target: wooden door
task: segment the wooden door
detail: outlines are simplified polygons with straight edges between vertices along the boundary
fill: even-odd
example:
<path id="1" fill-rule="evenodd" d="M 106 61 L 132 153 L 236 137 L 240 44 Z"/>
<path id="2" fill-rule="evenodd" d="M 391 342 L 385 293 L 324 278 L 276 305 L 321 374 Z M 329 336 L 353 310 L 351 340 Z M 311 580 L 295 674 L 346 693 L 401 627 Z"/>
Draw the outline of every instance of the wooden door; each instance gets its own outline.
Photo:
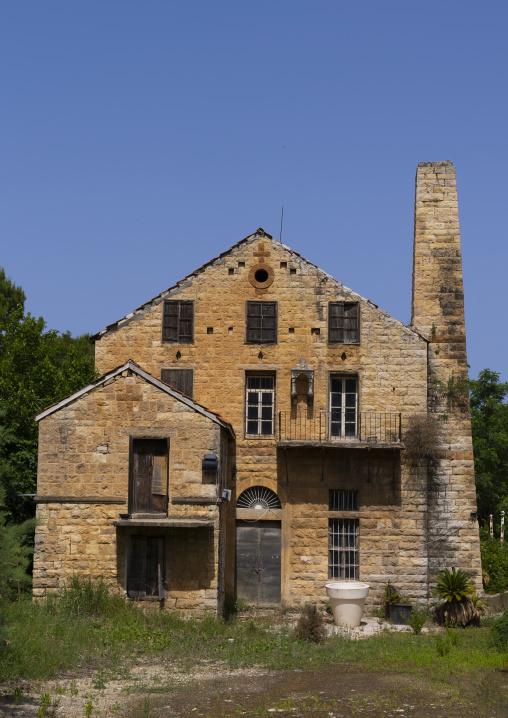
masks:
<path id="1" fill-rule="evenodd" d="M 164 540 L 162 536 L 146 536 L 132 535 L 130 539 L 130 545 L 127 576 L 127 592 L 129 597 L 135 599 L 142 599 L 148 596 L 157 596 L 161 599 L 164 598 Z"/>
<path id="2" fill-rule="evenodd" d="M 281 521 L 261 521 L 254 523 L 237 520 L 236 525 L 236 597 L 245 601 L 259 606 L 279 604 L 281 599 Z"/>
<path id="3" fill-rule="evenodd" d="M 168 502 L 168 473 L 169 439 L 131 439 L 131 468 L 130 513 L 166 513 Z"/>

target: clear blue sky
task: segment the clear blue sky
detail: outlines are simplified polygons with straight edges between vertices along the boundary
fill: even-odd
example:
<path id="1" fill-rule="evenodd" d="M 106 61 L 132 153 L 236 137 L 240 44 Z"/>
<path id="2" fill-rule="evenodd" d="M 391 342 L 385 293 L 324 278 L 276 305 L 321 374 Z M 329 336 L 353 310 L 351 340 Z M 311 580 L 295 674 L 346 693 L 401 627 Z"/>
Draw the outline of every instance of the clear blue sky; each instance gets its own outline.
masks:
<path id="1" fill-rule="evenodd" d="M 75 334 L 99 331 L 260 226 L 278 237 L 282 203 L 284 207 L 283 242 L 406 324 L 410 318 L 414 177 L 418 161 L 452 160 L 457 167 L 471 376 L 488 366 L 508 381 L 507 296 L 507 44 L 508 5 L 498 0 L 482 3 L 465 0 L 395 1 L 287 0 L 171 2 L 167 0 L 22 1 L 1 3 L 0 16 L 1 113 L 0 264 L 28 296 L 27 309 L 46 318 L 48 327 Z"/>

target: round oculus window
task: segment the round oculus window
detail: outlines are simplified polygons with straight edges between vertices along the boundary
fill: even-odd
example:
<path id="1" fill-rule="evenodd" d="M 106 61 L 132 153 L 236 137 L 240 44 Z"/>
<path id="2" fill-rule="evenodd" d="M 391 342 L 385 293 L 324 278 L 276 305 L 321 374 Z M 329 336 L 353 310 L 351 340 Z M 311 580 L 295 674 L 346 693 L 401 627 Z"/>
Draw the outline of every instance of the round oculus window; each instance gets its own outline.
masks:
<path id="1" fill-rule="evenodd" d="M 259 264 L 250 269 L 248 279 L 252 286 L 258 289 L 264 289 L 269 287 L 274 282 L 274 273 L 271 267 L 263 264 Z"/>
<path id="2" fill-rule="evenodd" d="M 263 283 L 267 281 L 269 277 L 268 272 L 264 269 L 259 269 L 255 272 L 254 276 L 255 280 L 260 283 Z"/>

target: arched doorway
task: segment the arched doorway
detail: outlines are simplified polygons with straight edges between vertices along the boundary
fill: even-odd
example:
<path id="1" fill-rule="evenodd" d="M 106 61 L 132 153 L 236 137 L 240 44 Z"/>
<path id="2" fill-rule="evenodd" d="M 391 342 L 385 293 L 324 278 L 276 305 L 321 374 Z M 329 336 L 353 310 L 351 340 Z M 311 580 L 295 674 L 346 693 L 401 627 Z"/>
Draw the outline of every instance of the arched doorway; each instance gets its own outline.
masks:
<path id="1" fill-rule="evenodd" d="M 258 606 L 279 604 L 281 599 L 281 520 L 274 520 L 281 508 L 280 501 L 276 493 L 262 486 L 254 486 L 247 489 L 238 497 L 237 504 L 235 573 L 235 592 L 237 598 Z"/>

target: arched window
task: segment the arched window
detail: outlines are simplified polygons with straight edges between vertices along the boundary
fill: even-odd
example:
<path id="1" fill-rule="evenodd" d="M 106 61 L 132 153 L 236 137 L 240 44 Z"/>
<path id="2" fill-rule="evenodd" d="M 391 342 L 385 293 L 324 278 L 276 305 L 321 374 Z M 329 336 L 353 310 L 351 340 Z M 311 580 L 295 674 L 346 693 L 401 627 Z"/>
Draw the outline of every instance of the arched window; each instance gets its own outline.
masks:
<path id="1" fill-rule="evenodd" d="M 260 486 L 253 486 L 242 492 L 237 501 L 236 507 L 242 509 L 281 509 L 281 503 L 276 493 L 266 487 Z"/>

